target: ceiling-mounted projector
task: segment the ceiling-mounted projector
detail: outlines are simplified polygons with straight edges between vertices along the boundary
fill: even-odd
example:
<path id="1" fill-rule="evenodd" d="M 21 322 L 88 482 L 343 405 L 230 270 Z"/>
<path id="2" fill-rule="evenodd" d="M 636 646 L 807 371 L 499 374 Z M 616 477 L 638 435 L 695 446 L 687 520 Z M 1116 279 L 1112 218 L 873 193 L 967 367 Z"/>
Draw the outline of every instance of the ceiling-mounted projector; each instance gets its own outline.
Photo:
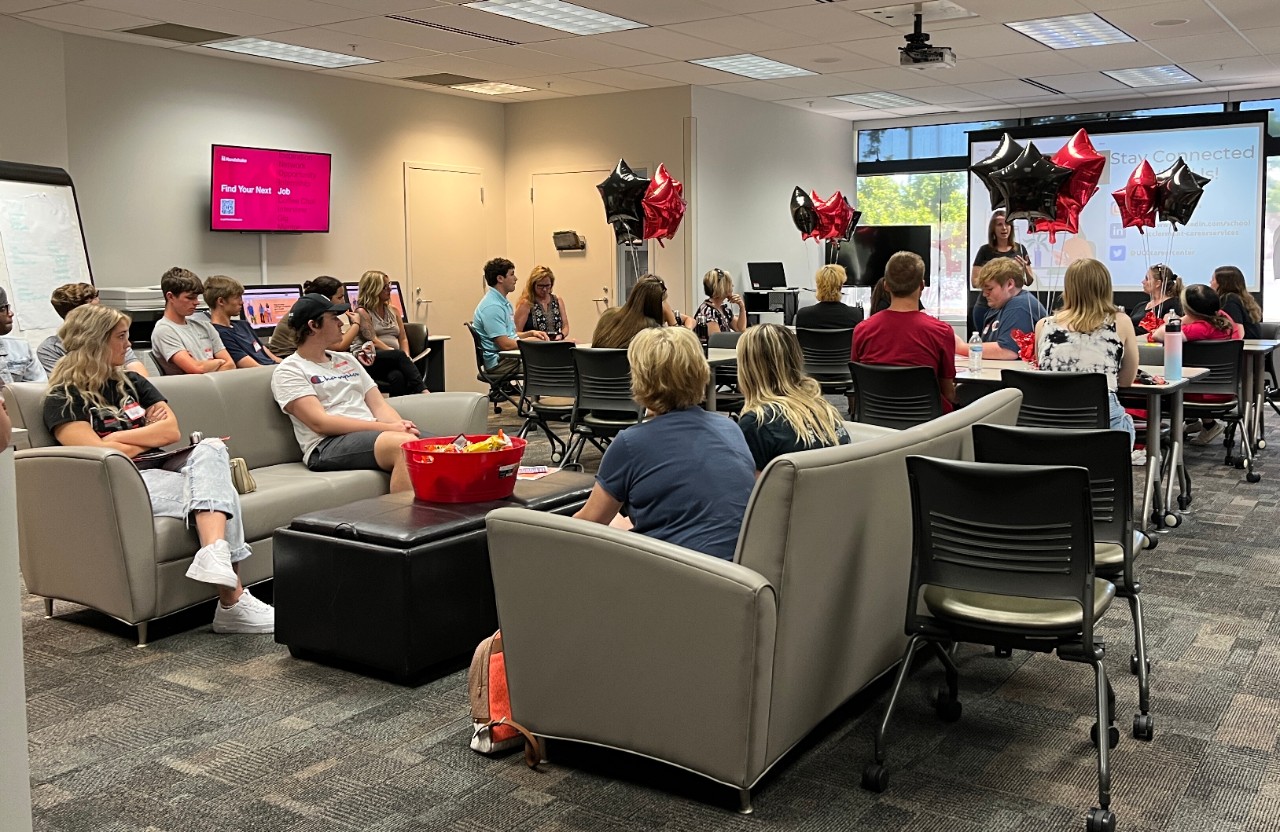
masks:
<path id="1" fill-rule="evenodd" d="M 900 66 L 920 69 L 939 68 L 950 68 L 956 66 L 956 56 L 950 47 L 930 45 L 928 41 L 930 35 L 922 31 L 922 14 L 916 12 L 913 32 L 904 36 L 908 44 L 900 49 Z"/>

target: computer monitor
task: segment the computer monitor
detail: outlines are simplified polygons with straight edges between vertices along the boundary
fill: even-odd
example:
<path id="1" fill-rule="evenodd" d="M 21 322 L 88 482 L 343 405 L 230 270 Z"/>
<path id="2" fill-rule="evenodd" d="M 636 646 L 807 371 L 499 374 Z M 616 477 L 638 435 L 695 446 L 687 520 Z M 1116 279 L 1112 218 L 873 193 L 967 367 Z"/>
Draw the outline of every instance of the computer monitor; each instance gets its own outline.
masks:
<path id="1" fill-rule="evenodd" d="M 917 254 L 923 259 L 925 267 L 924 283 L 927 287 L 931 281 L 931 228 L 926 225 L 901 225 L 897 226 L 864 226 L 856 228 L 851 240 L 842 244 L 837 252 L 834 243 L 828 243 L 825 250 L 826 262 L 843 266 L 846 271 L 845 286 L 873 287 L 883 275 L 890 256 L 900 251 L 909 251 Z"/>
<path id="2" fill-rule="evenodd" d="M 783 264 L 779 262 L 748 262 L 747 267 L 749 280 L 752 290 L 767 290 L 787 287 Z"/>
<path id="3" fill-rule="evenodd" d="M 294 302 L 302 296 L 301 286 L 294 284 L 270 284 L 245 287 L 243 298 L 243 308 L 242 317 L 255 328 L 272 328 L 286 317 Z"/>
<path id="4" fill-rule="evenodd" d="M 391 281 L 391 293 L 390 304 L 399 314 L 402 321 L 407 321 L 401 287 L 398 281 Z M 358 292 L 358 283 L 346 283 L 345 286 L 348 302 L 354 310 L 357 304 Z"/>

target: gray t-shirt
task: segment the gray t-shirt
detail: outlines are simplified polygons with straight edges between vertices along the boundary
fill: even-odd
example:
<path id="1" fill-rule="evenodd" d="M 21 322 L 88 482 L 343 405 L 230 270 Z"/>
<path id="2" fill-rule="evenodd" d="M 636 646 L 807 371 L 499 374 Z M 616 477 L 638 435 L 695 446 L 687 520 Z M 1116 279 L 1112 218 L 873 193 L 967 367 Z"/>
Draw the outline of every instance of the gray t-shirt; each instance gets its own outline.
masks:
<path id="1" fill-rule="evenodd" d="M 183 374 L 182 370 L 171 360 L 174 355 L 185 350 L 197 361 L 210 360 L 224 349 L 221 339 L 209 320 L 191 316 L 184 325 L 176 324 L 166 318 L 162 318 L 156 322 L 151 336 L 153 356 L 165 374 Z"/>
<path id="2" fill-rule="evenodd" d="M 37 357 L 46 371 L 52 372 L 57 361 L 67 353 L 60 338 L 56 334 L 48 337 L 37 347 Z M 132 347 L 128 347 L 125 356 L 125 366 L 141 362 Z"/>

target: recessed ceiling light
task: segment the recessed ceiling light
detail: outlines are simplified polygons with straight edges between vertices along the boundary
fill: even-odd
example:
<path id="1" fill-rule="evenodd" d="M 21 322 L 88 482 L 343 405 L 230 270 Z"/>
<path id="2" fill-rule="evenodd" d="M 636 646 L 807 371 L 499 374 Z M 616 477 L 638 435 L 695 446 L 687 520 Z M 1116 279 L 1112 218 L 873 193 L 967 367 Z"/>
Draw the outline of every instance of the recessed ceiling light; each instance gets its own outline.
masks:
<path id="1" fill-rule="evenodd" d="M 378 61 L 350 54 L 343 54 L 289 44 L 248 37 L 238 39 L 204 44 L 204 47 L 213 49 L 326 68 L 337 68 L 376 63 Z"/>
<path id="2" fill-rule="evenodd" d="M 1153 21 L 1151 25 L 1157 27 L 1167 27 L 1183 25 L 1191 22 L 1186 18 L 1169 18 Z"/>
<path id="3" fill-rule="evenodd" d="M 892 93 L 882 92 L 874 92 L 836 96 L 832 98 L 862 107 L 872 109 L 888 109 L 921 106 L 922 102 Z"/>
<path id="4" fill-rule="evenodd" d="M 1053 49 L 1065 49 L 1121 43 L 1135 42 L 1133 38 L 1096 15 L 1089 13 L 1006 23 L 1005 25 Z"/>
<path id="5" fill-rule="evenodd" d="M 829 56 L 825 57 L 817 57 L 812 59 L 812 62 L 816 64 L 830 64 L 839 62 L 840 58 Z"/>
<path id="6" fill-rule="evenodd" d="M 649 27 L 645 24 L 557 0 L 483 0 L 464 4 L 471 8 L 579 35 L 589 35 Z"/>
<path id="7" fill-rule="evenodd" d="M 529 92 L 535 90 L 528 87 L 498 82 L 481 82 L 465 84 L 450 85 L 454 89 L 487 95 L 498 95 Z"/>
<path id="8" fill-rule="evenodd" d="M 1130 87 L 1141 87 L 1180 84 L 1197 83 L 1201 80 L 1175 65 L 1145 67 L 1104 71 L 1104 74 Z"/>
<path id="9" fill-rule="evenodd" d="M 688 62 L 695 64 L 754 79 L 761 80 L 813 75 L 817 73 L 791 65 L 775 61 L 750 53 L 736 55 L 693 60 Z"/>

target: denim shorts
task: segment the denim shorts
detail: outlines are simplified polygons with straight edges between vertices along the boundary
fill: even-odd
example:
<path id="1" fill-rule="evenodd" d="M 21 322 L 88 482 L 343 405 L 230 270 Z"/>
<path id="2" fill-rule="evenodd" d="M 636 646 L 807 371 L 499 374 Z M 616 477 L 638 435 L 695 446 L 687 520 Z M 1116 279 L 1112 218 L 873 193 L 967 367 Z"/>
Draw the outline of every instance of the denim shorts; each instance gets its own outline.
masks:
<path id="1" fill-rule="evenodd" d="M 311 470 L 320 472 L 346 470 L 381 470 L 374 452 L 376 441 L 380 435 L 380 431 L 358 431 L 351 433 L 326 437 L 312 450 L 306 462 L 307 467 Z"/>

